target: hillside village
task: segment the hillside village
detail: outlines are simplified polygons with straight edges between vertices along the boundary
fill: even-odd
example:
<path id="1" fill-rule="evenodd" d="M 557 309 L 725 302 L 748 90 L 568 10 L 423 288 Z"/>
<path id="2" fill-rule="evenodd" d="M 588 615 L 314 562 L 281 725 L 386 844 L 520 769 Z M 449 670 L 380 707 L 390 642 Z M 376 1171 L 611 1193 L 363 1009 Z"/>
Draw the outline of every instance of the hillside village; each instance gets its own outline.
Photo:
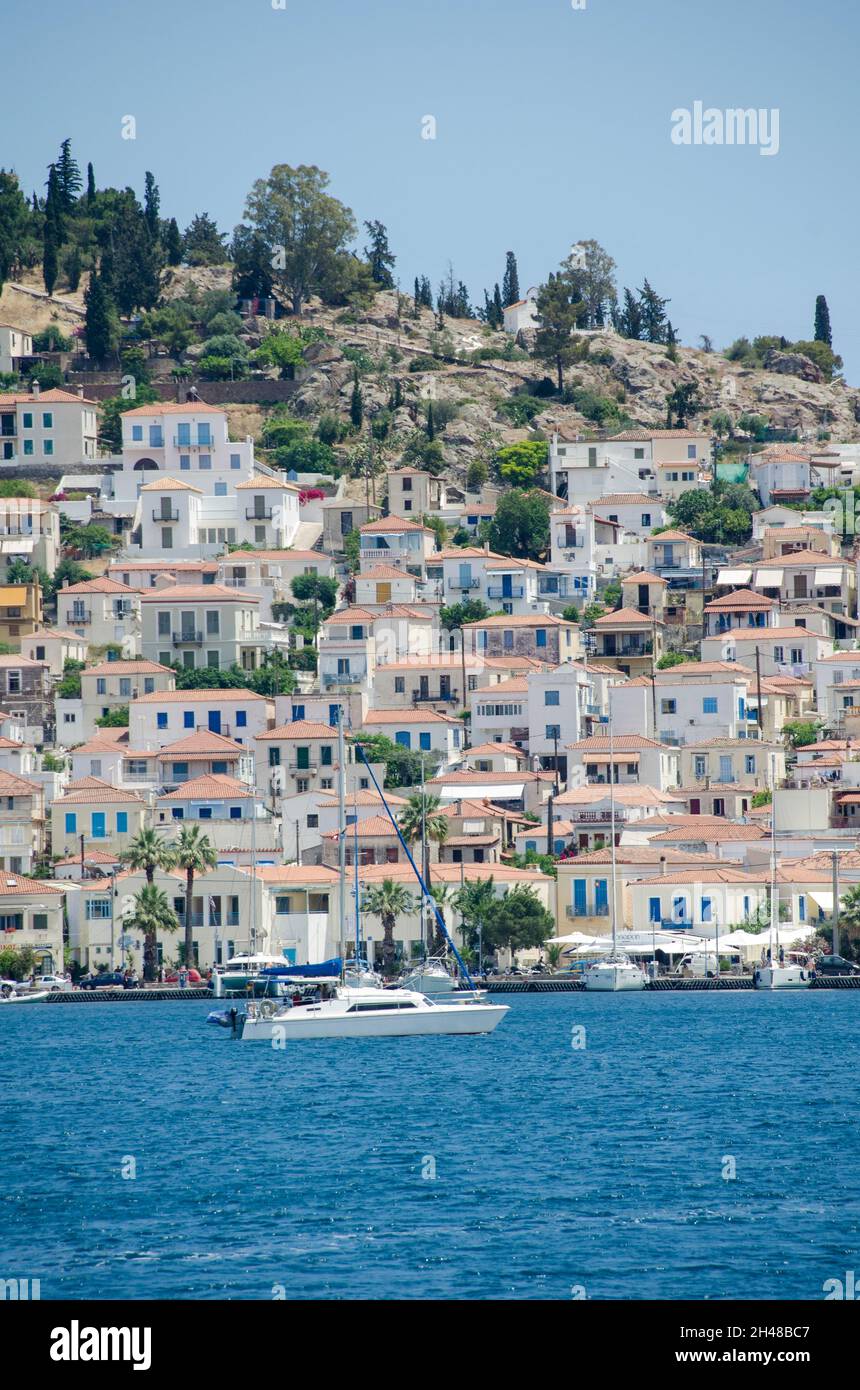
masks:
<path id="1" fill-rule="evenodd" d="M 235 256 L 179 251 L 158 268 L 150 303 L 105 308 L 99 259 L 47 287 L 38 266 L 21 261 L 5 279 L 0 306 L 0 879 L 4 900 L 1 949 L 31 952 L 40 969 L 92 972 L 124 962 L 149 978 L 182 959 L 204 971 L 242 952 L 273 951 L 305 964 L 336 954 L 345 935 L 337 910 L 340 856 L 362 890 L 368 956 L 408 963 L 425 939 L 412 870 L 380 790 L 416 853 L 423 808 L 433 895 L 467 954 L 480 919 L 485 953 L 560 963 L 564 936 L 609 932 L 613 823 L 617 923 L 637 931 L 707 925 L 760 929 L 768 918 L 771 835 L 776 840 L 779 920 L 825 945 L 838 902 L 846 954 L 860 938 L 860 655 L 854 499 L 860 484 L 860 392 L 843 383 L 825 330 L 807 345 L 762 338 L 722 352 L 681 346 L 664 316 L 653 340 L 633 336 L 616 310 L 582 321 L 594 242 L 572 247 L 562 310 L 549 303 L 561 280 L 520 292 L 514 259 L 482 318 L 457 299 L 401 291 L 377 230 L 379 261 L 348 268 L 357 284 L 306 287 L 299 310 L 276 280 L 251 293 Z M 337 794 L 342 758 L 348 824 L 344 836 Z"/>

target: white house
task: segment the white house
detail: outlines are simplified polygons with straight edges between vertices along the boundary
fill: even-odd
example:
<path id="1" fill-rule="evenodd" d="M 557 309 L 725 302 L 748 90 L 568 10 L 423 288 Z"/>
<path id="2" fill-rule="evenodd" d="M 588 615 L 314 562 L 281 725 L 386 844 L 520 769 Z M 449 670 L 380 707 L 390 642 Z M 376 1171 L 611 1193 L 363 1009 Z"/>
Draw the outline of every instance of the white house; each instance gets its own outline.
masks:
<path id="1" fill-rule="evenodd" d="M 97 402 L 84 398 L 82 388 L 77 394 L 60 389 L 40 390 L 37 382 L 33 380 L 29 393 L 0 393 L 0 460 L 9 463 L 51 464 L 63 468 L 97 457 Z"/>
<path id="2" fill-rule="evenodd" d="M 251 747 L 256 736 L 268 727 L 271 706 L 264 696 L 245 689 L 200 689 L 196 690 L 166 690 L 142 695 L 132 701 L 129 708 L 129 744 L 132 749 L 156 750 L 200 729 L 225 736 L 240 744 Z"/>
<path id="3" fill-rule="evenodd" d="M 164 584 L 154 590 L 136 597 L 141 613 L 141 652 L 144 658 L 165 666 L 177 661 L 187 668 L 227 668 L 235 664 L 247 670 L 255 670 L 259 664 L 263 644 L 259 631 L 259 599 L 241 589 L 229 589 L 219 585 Z"/>
<path id="4" fill-rule="evenodd" d="M 134 657 L 139 648 L 140 622 L 140 594 L 124 584 L 108 578 L 95 578 L 64 587 L 57 592 L 58 625 L 86 639 L 92 647 L 120 645 L 124 657 Z"/>
<path id="5" fill-rule="evenodd" d="M 503 308 L 503 323 L 504 331 L 514 336 L 524 329 L 530 329 L 540 327 L 536 307 L 538 292 L 538 287 L 530 287 L 524 299 L 513 303 Z"/>

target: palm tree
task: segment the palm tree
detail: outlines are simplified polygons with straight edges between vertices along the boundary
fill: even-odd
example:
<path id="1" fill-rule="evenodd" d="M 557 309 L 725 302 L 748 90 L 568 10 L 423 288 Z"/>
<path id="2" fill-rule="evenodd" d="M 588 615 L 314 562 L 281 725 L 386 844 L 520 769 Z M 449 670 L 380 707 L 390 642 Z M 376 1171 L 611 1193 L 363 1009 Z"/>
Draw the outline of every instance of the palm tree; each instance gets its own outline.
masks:
<path id="1" fill-rule="evenodd" d="M 395 923 L 398 917 L 413 910 L 415 905 L 412 897 L 404 886 L 389 879 L 385 879 L 382 884 L 367 891 L 363 901 L 363 910 L 380 918 L 384 931 L 382 952 L 383 962 L 383 973 L 389 977 L 393 975 L 396 950 L 394 938 Z"/>
<path id="2" fill-rule="evenodd" d="M 440 798 L 423 790 L 411 794 L 400 815 L 399 826 L 404 839 L 410 847 L 422 838 L 422 820 L 428 844 L 434 842 L 440 846 L 446 842 L 450 829 L 450 820 L 442 811 Z M 422 855 L 422 872 L 428 891 L 432 892 L 429 852 Z M 435 935 L 432 944 L 433 949 L 442 949 L 442 936 L 434 922 Z"/>
<path id="3" fill-rule="evenodd" d="M 148 887 L 153 888 L 155 870 L 171 868 L 172 858 L 170 847 L 154 829 L 145 828 L 140 830 L 119 858 L 132 870 L 145 873 Z M 157 974 L 157 944 L 155 931 L 145 934 L 144 945 L 144 982 L 154 982 Z"/>
<path id="4" fill-rule="evenodd" d="M 177 839 L 170 845 L 171 861 L 173 866 L 184 871 L 186 876 L 184 926 L 184 956 L 186 966 L 193 966 L 193 938 L 192 915 L 193 888 L 195 875 L 204 874 L 217 866 L 217 853 L 209 837 L 202 832 L 199 826 L 183 826 Z"/>
<path id="5" fill-rule="evenodd" d="M 169 902 L 166 893 L 152 883 L 148 883 L 134 896 L 132 912 L 125 917 L 124 924 L 126 931 L 137 931 L 144 936 L 144 973 L 146 978 L 147 963 L 155 961 L 157 936 L 159 932 L 176 932 L 179 928 L 179 921 Z"/>

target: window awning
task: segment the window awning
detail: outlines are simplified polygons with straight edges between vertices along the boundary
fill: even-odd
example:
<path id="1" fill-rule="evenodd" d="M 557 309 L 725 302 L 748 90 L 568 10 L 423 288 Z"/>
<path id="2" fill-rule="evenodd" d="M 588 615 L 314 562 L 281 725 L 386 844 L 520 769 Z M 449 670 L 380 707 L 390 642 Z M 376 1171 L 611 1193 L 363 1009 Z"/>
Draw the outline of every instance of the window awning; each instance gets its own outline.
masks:
<path id="1" fill-rule="evenodd" d="M 816 586 L 839 586 L 842 582 L 842 569 L 835 567 L 824 567 L 826 568 L 816 569 L 814 573 L 814 582 Z"/>
<path id="2" fill-rule="evenodd" d="M 749 583 L 751 578 L 752 572 L 751 568 L 728 568 L 719 571 L 716 582 L 718 586 L 729 585 L 733 586 L 738 585 L 745 585 Z"/>
<path id="3" fill-rule="evenodd" d="M 21 554 L 32 553 L 35 542 L 33 537 L 20 536 L 0 537 L 0 553 L 7 554 Z"/>
<path id="4" fill-rule="evenodd" d="M 781 587 L 784 577 L 784 569 L 759 569 L 756 574 L 755 581 L 755 587 L 762 588 L 776 588 Z"/>
<path id="5" fill-rule="evenodd" d="M 819 890 L 808 894 L 819 907 L 828 915 L 832 914 L 833 906 L 833 893 L 825 891 Z"/>
<path id="6" fill-rule="evenodd" d="M 446 803 L 460 799 L 466 796 L 473 799 L 491 800 L 495 801 L 521 799 L 524 795 L 526 781 L 522 780 L 508 784 L 494 784 L 464 783 L 444 785 L 439 788 L 438 792 L 441 802 Z"/>

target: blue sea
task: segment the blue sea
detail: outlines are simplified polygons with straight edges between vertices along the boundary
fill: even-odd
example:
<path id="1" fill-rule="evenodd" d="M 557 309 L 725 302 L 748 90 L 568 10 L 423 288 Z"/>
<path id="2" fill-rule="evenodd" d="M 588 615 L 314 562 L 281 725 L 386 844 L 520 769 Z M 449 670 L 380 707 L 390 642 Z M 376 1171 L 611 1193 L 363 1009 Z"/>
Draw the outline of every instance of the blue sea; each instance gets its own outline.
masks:
<path id="1" fill-rule="evenodd" d="M 236 1040 L 205 1022 L 209 1003 L 56 1005 L 0 1010 L 2 1182 L 0 1186 L 0 1277 L 40 1278 L 42 1298 L 237 1298 L 629 1299 L 822 1298 L 823 1281 L 860 1269 L 860 1092 L 856 1082 L 860 994 L 816 991 L 778 995 L 743 993 L 512 996 L 507 1017 L 491 1037 L 299 1042 L 284 1051 Z"/>

